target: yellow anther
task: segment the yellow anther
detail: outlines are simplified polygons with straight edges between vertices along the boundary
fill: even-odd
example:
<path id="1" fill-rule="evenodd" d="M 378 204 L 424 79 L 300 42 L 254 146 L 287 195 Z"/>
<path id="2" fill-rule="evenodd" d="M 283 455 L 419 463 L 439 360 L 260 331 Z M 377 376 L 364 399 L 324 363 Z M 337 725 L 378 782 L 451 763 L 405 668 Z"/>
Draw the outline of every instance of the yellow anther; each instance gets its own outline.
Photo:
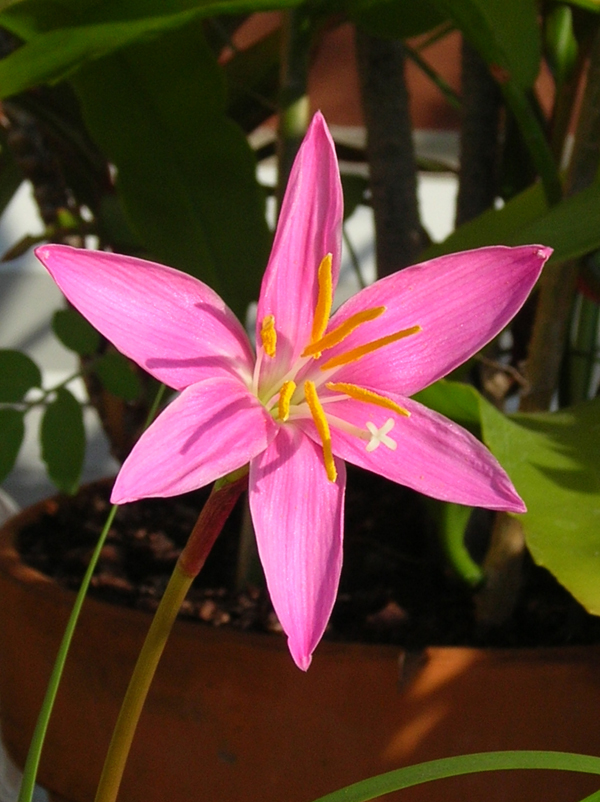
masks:
<path id="1" fill-rule="evenodd" d="M 325 387 L 333 391 L 345 394 L 351 398 L 394 411 L 403 416 L 410 417 L 410 412 L 393 401 L 370 390 L 348 383 L 340 383 L 328 382 Z"/>
<path id="2" fill-rule="evenodd" d="M 327 254 L 321 261 L 318 271 L 318 295 L 313 322 L 311 341 L 312 344 L 323 336 L 329 320 L 333 299 L 332 262 L 332 254 Z"/>
<path id="3" fill-rule="evenodd" d="M 364 310 L 353 315 L 320 339 L 312 343 L 303 350 L 302 357 L 311 356 L 319 357 L 322 351 L 329 349 L 338 344 L 348 337 L 351 333 L 364 323 L 375 319 L 382 315 L 385 311 L 386 307 L 382 306 Z"/>
<path id="4" fill-rule="evenodd" d="M 307 380 L 304 384 L 304 394 L 313 420 L 322 443 L 325 467 L 328 479 L 334 483 L 337 477 L 337 472 L 333 458 L 329 425 L 322 406 L 319 400 L 314 382 Z"/>
<path id="5" fill-rule="evenodd" d="M 274 323 L 274 315 L 266 315 L 262 322 L 260 335 L 264 351 L 271 358 L 275 356 L 276 348 L 277 336 Z"/>
<path id="6" fill-rule="evenodd" d="M 342 366 L 358 360 L 367 354 L 371 353 L 387 345 L 422 331 L 421 327 L 417 325 L 378 339 L 331 358 L 320 367 L 321 370 L 328 370 Z"/>
<path id="7" fill-rule="evenodd" d="M 287 421 L 289 417 L 290 405 L 291 399 L 296 388 L 296 383 L 291 380 L 284 382 L 280 390 L 278 405 L 278 417 L 283 422 Z"/>

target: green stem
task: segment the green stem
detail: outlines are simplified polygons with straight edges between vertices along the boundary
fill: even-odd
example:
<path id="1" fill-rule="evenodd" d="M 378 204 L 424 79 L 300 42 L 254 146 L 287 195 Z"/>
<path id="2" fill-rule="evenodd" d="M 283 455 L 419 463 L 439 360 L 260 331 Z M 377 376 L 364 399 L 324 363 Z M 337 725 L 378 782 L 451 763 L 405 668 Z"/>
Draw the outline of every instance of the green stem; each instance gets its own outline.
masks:
<path id="1" fill-rule="evenodd" d="M 473 559 L 465 543 L 465 533 L 473 508 L 449 502 L 438 502 L 440 511 L 439 532 L 443 549 L 449 563 L 459 577 L 471 587 L 476 588 L 484 582 L 484 574 L 482 569 Z"/>
<path id="2" fill-rule="evenodd" d="M 115 800 L 119 789 L 120 783 L 136 727 L 152 680 L 172 626 L 194 577 L 184 573 L 178 562 L 158 608 L 139 656 L 124 699 L 110 745 L 97 791 L 96 800 Z"/>
<path id="3" fill-rule="evenodd" d="M 407 58 L 411 60 L 432 82 L 439 90 L 442 94 L 446 102 L 454 109 L 460 111 L 462 106 L 461 97 L 439 73 L 420 55 L 419 50 L 413 48 L 406 42 L 404 42 L 404 48 Z"/>
<path id="4" fill-rule="evenodd" d="M 342 231 L 343 240 L 347 248 L 351 263 L 360 289 L 363 289 L 367 286 L 362 274 L 359 257 L 347 232 L 346 224 L 343 224 Z"/>
<path id="5" fill-rule="evenodd" d="M 64 633 L 38 718 L 25 764 L 18 802 L 31 802 L 35 787 L 36 778 L 45 737 L 71 643 L 87 591 L 106 538 L 119 506 L 113 504 L 93 553 L 79 590 Z M 148 415 L 145 428 L 149 426 L 154 417 L 166 389 L 165 385 L 161 385 Z"/>
<path id="6" fill-rule="evenodd" d="M 568 376 L 567 399 L 568 404 L 574 404 L 588 399 L 592 376 L 597 359 L 596 348 L 600 315 L 600 306 L 581 295 L 575 338 L 568 357 L 569 365 Z"/>
<path id="7" fill-rule="evenodd" d="M 113 734 L 96 794 L 95 802 L 112 802 L 116 800 L 132 741 L 144 703 L 169 634 L 183 600 L 193 580 L 201 569 L 215 541 L 239 496 L 247 485 L 247 467 L 219 480 L 215 485 L 179 558 L 164 595 L 160 603 L 139 656 L 124 699 Z"/>
<path id="8" fill-rule="evenodd" d="M 557 166 L 552 151 L 532 102 L 528 97 L 524 90 L 517 86 L 511 81 L 500 85 L 506 102 L 513 114 L 519 128 L 536 170 L 540 177 L 549 206 L 556 204 L 562 198 L 562 189 Z"/>
<path id="9" fill-rule="evenodd" d="M 539 284 L 539 291 L 534 323 L 526 365 L 526 375 L 529 385 L 520 402 L 520 410 L 529 412 L 548 409 L 558 382 L 559 373 L 568 337 L 569 326 L 575 299 L 579 265 L 574 260 L 557 264 L 552 262 L 544 268 Z M 575 143 L 566 182 L 565 196 L 572 196 L 591 184 L 599 168 L 600 160 L 600 26 L 595 32 L 591 50 L 585 90 L 575 136 Z"/>
<path id="10" fill-rule="evenodd" d="M 25 764 L 23 777 L 17 802 L 31 802 L 33 795 L 43 745 L 54 703 L 73 636 L 84 600 L 101 551 L 117 510 L 119 506 L 113 505 L 110 511 L 79 590 L 60 645 L 56 660 L 54 664 L 40 713 L 38 718 Z"/>

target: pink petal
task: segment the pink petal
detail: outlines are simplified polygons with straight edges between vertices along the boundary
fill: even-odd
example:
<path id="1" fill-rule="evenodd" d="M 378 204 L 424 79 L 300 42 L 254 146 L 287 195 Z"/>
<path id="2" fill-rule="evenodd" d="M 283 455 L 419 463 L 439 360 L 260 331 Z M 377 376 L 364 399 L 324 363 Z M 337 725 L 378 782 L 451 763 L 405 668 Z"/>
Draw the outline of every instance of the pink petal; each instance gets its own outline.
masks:
<path id="1" fill-rule="evenodd" d="M 119 472 L 112 492 L 111 501 L 120 504 L 146 497 L 169 497 L 199 488 L 245 465 L 269 444 L 277 432 L 277 426 L 264 408 L 239 380 L 221 377 L 203 381 L 188 388 L 170 404 L 138 441 Z"/>
<path id="2" fill-rule="evenodd" d="M 341 227 L 343 212 L 343 199 L 335 148 L 323 117 L 318 112 L 313 119 L 292 168 L 280 215 L 271 256 L 263 279 L 257 314 L 257 343 L 260 343 L 260 326 L 266 315 L 274 315 L 277 334 L 277 363 L 269 365 L 272 371 L 282 364 L 284 372 L 309 341 L 318 294 L 317 271 L 323 257 L 331 252 L 334 287 L 337 282 L 341 256 Z"/>
<path id="3" fill-rule="evenodd" d="M 239 374 L 252 375 L 253 353 L 242 326 L 218 295 L 195 278 L 168 267 L 131 257 L 46 244 L 36 250 L 36 255 L 46 267 L 68 300 L 109 340 L 121 351 L 159 380 L 178 390 L 210 376 Z"/>
<path id="4" fill-rule="evenodd" d="M 321 448 L 294 427 L 283 426 L 272 444 L 251 463 L 249 482 L 251 511 L 256 533 L 259 552 L 272 602 L 280 622 L 288 637 L 288 644 L 294 660 L 301 669 L 306 670 L 311 662 L 311 656 L 325 629 L 336 597 L 342 562 L 343 506 L 345 487 L 345 465 L 337 460 L 338 479 L 334 484 L 326 478 Z"/>
<path id="5" fill-rule="evenodd" d="M 408 418 L 379 407 L 350 400 L 337 402 L 330 407 L 332 414 L 364 430 L 368 420 L 379 429 L 390 419 L 395 421 L 389 435 L 397 444 L 396 450 L 392 450 L 382 443 L 371 452 L 366 451 L 367 442 L 336 428 L 331 429 L 333 450 L 336 456 L 429 496 L 446 501 L 498 510 L 525 512 L 525 507 L 504 470 L 488 449 L 466 430 L 439 414 L 410 399 L 393 396 L 394 400 L 412 414 Z M 306 424 L 308 430 L 316 440 L 318 436 L 310 424 Z"/>
<path id="6" fill-rule="evenodd" d="M 447 374 L 479 350 L 503 329 L 524 303 L 551 253 L 551 248 L 532 245 L 512 248 L 501 246 L 484 248 L 445 256 L 400 271 L 373 284 L 348 300 L 340 309 L 330 323 L 330 329 L 361 309 L 385 306 L 387 311 L 374 321 L 364 324 L 339 345 L 324 354 L 324 359 L 395 332 L 417 325 L 422 326 L 422 331 L 379 349 L 339 369 L 334 379 L 365 385 L 384 393 L 390 391 L 409 396 Z"/>

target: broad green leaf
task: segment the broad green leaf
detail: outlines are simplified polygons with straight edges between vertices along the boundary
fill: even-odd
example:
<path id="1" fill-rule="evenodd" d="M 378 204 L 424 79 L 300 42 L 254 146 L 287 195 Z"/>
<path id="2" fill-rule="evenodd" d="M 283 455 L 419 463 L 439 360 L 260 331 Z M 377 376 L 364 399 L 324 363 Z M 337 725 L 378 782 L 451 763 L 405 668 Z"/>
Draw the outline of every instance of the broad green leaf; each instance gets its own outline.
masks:
<path id="1" fill-rule="evenodd" d="M 121 354 L 113 351 L 106 354 L 95 363 L 94 368 L 103 385 L 109 392 L 126 401 L 135 401 L 141 394 L 142 389 L 140 381 L 134 369 L 128 359 Z"/>
<path id="2" fill-rule="evenodd" d="M 27 392 L 34 387 L 41 387 L 42 379 L 40 370 L 33 360 L 19 351 L 4 349 L 0 351 L 0 402 L 11 403 L 16 403 L 22 400 Z"/>
<path id="3" fill-rule="evenodd" d="M 0 448 L 0 482 L 3 481 L 12 469 L 17 457 L 25 434 L 24 419 L 24 412 L 8 408 L 0 409 L 0 443 L 2 444 Z"/>
<path id="4" fill-rule="evenodd" d="M 539 71 L 541 56 L 541 39 L 538 21 L 538 10 L 536 0 L 433 0 L 440 12 L 454 20 L 457 26 L 478 51 L 502 82 L 511 81 L 521 88 L 526 89 L 532 86 Z"/>
<path id="5" fill-rule="evenodd" d="M 0 11 L 2 11 L 10 6 L 14 5 L 16 3 L 20 2 L 20 0 L 0 0 Z"/>
<path id="6" fill-rule="evenodd" d="M 506 470 L 529 510 L 521 518 L 528 547 L 535 561 L 550 571 L 589 612 L 600 616 L 600 398 L 555 413 L 517 414 L 507 417 L 488 402 L 472 387 L 459 383 L 441 380 L 420 393 L 414 398 L 476 432 L 475 423 L 480 422 L 482 439 Z"/>
<path id="7" fill-rule="evenodd" d="M 563 261 L 581 256 L 600 247 L 600 182 L 596 182 L 575 195 L 564 199 L 549 210 L 540 185 L 529 188 L 510 201 L 501 210 L 490 210 L 459 228 L 443 242 L 433 245 L 422 254 L 421 259 L 427 259 L 447 253 L 489 245 L 516 245 L 534 243 L 548 245 L 554 248 L 553 260 Z"/>
<path id="8" fill-rule="evenodd" d="M 255 11 L 279 9 L 299 4 L 299 0 L 167 0 L 76 0 L 20 0 L 20 2 L 2 14 L 1 22 L 27 41 L 37 34 L 61 28 L 104 23 L 131 22 L 141 22 L 147 19 L 168 17 L 190 11 L 197 13 L 204 17 L 231 13 L 238 14 L 251 13 Z"/>
<path id="9" fill-rule="evenodd" d="M 537 563 L 545 567 L 593 614 L 600 614 L 600 398 L 555 413 L 517 414 L 510 419 L 480 399 L 484 440 L 507 471 L 526 504 L 529 512 L 521 518 L 528 547 Z"/>
<path id="10" fill-rule="evenodd" d="M 580 192 L 561 201 L 540 218 L 525 225 L 510 239 L 508 244 L 525 244 L 530 241 L 549 245 L 555 248 L 554 258 L 558 261 L 577 258 L 600 247 L 600 182 L 596 182 Z"/>
<path id="11" fill-rule="evenodd" d="M 416 394 L 414 399 L 437 412 L 449 418 L 470 431 L 477 436 L 480 432 L 480 420 L 479 393 L 471 386 L 460 382 L 448 381 L 443 379 L 438 381 Z"/>
<path id="12" fill-rule="evenodd" d="M 524 226 L 540 219 L 547 213 L 548 207 L 541 185 L 535 184 L 514 197 L 500 209 L 491 209 L 459 227 L 442 242 L 433 244 L 422 254 L 421 259 L 428 259 L 444 254 L 488 245 L 507 244 L 509 239 Z"/>
<path id="13" fill-rule="evenodd" d="M 418 394 L 416 398 L 431 408 L 474 430 L 475 421 L 480 421 L 482 438 L 508 473 L 529 510 L 521 518 L 528 547 L 535 561 L 549 570 L 590 613 L 600 615 L 600 457 L 600 398 L 555 413 L 517 414 L 508 417 L 499 411 L 468 385 L 442 380 Z"/>
<path id="14" fill-rule="evenodd" d="M 57 391 L 55 400 L 48 405 L 42 419 L 40 435 L 42 451 L 42 458 L 46 465 L 49 477 L 60 490 L 71 494 L 77 491 L 85 454 L 85 435 L 81 405 L 68 389 L 61 388 Z"/>
<path id="15" fill-rule="evenodd" d="M 167 31 L 177 29 L 194 20 L 226 13 L 241 13 L 290 7 L 300 4 L 298 0 L 215 0 L 197 3 L 192 0 L 178 0 L 167 5 L 169 13 L 165 14 L 165 3 L 154 2 L 142 3 L 49 3 L 44 0 L 23 1 L 0 14 L 0 24 L 26 40 L 26 44 L 0 62 L 0 97 L 5 98 L 42 83 L 60 81 L 86 63 L 95 60 L 137 41 L 147 41 Z"/>
<path id="16" fill-rule="evenodd" d="M 402 39 L 422 34 L 432 29 L 443 22 L 448 17 L 437 8 L 434 3 L 427 0 L 404 0 L 400 3 L 396 0 L 351 0 L 346 5 L 346 13 L 355 24 L 370 34 L 386 38 Z"/>
<path id="17" fill-rule="evenodd" d="M 578 6 L 584 9 L 595 12 L 600 12 L 600 0 L 567 0 L 571 5 Z"/>
<path id="18" fill-rule="evenodd" d="M 83 356 L 95 353 L 100 344 L 101 339 L 99 333 L 87 321 L 82 315 L 72 308 L 56 311 L 52 320 L 52 328 L 55 334 L 65 347 Z"/>
<path id="19" fill-rule="evenodd" d="M 225 116 L 225 96 L 221 73 L 196 24 L 165 35 L 150 44 L 138 44 L 83 69 L 74 82 L 91 135 L 118 169 L 118 190 L 131 227 L 154 258 L 195 275 L 213 287 L 242 318 L 249 302 L 256 297 L 268 254 L 269 234 L 264 215 L 264 196 L 255 179 L 255 159 L 240 129 Z"/>

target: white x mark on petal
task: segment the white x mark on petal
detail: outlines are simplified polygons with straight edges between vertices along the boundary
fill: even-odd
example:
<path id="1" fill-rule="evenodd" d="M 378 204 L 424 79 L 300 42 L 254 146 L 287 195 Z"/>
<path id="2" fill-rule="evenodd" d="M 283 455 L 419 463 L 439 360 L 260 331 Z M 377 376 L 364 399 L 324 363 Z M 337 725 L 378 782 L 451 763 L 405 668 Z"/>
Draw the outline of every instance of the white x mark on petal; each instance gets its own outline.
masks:
<path id="1" fill-rule="evenodd" d="M 367 452 L 374 451 L 382 443 L 391 450 L 397 450 L 397 442 L 387 435 L 395 425 L 395 421 L 390 417 L 379 430 L 371 421 L 366 422 L 366 426 L 372 437 L 366 447 Z"/>

